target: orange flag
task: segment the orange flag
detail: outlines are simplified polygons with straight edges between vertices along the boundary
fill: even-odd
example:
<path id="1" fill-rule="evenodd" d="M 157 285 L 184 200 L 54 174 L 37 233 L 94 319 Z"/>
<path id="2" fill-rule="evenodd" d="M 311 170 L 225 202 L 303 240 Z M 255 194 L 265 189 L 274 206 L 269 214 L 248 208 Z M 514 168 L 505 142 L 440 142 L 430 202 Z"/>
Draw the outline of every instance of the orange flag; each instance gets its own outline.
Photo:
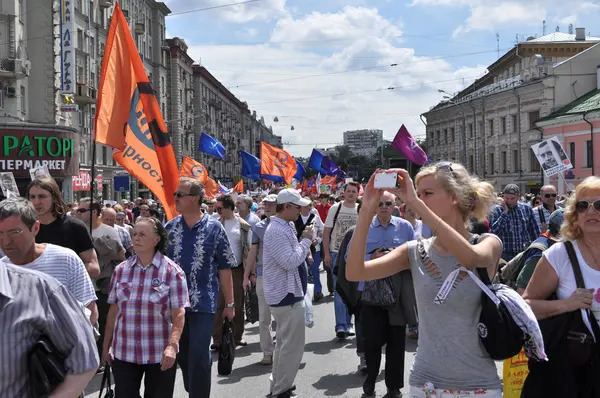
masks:
<path id="1" fill-rule="evenodd" d="M 176 158 L 160 109 L 122 10 L 116 2 L 106 44 L 102 65 L 95 123 L 95 141 L 113 147 L 113 158 L 122 166 L 152 191 L 164 206 L 167 220 L 177 215 L 173 195 L 177 188 L 179 176 Z"/>
<path id="2" fill-rule="evenodd" d="M 220 195 L 220 188 L 217 182 L 212 179 L 213 178 L 207 177 L 207 179 L 204 185 L 205 192 L 205 196 L 210 199 L 214 199 Z"/>
<path id="3" fill-rule="evenodd" d="M 240 194 L 244 193 L 244 186 L 243 181 L 241 178 L 238 183 L 234 186 L 233 191 L 236 192 L 240 193 Z"/>
<path id="4" fill-rule="evenodd" d="M 291 184 L 293 178 L 297 171 L 297 164 L 293 156 L 290 155 L 287 151 L 270 145 L 264 142 L 261 142 L 261 175 L 283 178 L 287 184 Z"/>
<path id="5" fill-rule="evenodd" d="M 336 181 L 337 177 L 335 176 L 324 176 L 320 181 L 320 185 L 333 185 Z"/>
<path id="6" fill-rule="evenodd" d="M 182 165 L 180 171 L 180 176 L 185 177 L 190 177 L 195 179 L 199 181 L 205 185 L 208 178 L 208 173 L 206 168 L 202 164 L 187 156 L 183 160 Z"/>

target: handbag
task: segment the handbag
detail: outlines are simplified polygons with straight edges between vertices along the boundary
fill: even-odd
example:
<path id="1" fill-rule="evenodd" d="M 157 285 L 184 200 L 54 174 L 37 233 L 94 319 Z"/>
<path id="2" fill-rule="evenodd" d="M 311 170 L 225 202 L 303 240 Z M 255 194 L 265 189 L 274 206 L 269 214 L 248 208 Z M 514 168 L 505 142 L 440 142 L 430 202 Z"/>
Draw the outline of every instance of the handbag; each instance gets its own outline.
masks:
<path id="1" fill-rule="evenodd" d="M 256 287 L 251 285 L 247 291 L 246 290 L 245 297 L 245 302 L 246 322 L 252 324 L 256 323 L 259 319 L 258 306 L 258 297 L 256 291 Z"/>
<path id="2" fill-rule="evenodd" d="M 50 395 L 58 386 L 64 382 L 66 375 L 65 364 L 65 356 L 57 350 L 57 349 L 47 336 L 43 335 L 38 338 L 28 353 L 28 363 L 30 382 L 34 397 L 44 398 Z"/>
<path id="3" fill-rule="evenodd" d="M 380 307 L 388 308 L 392 308 L 396 306 L 396 296 L 391 277 L 388 277 L 380 279 L 365 281 L 360 301 L 364 304 Z"/>
<path id="4" fill-rule="evenodd" d="M 235 357 L 235 344 L 233 332 L 233 326 L 232 322 L 225 318 L 223 328 L 221 345 L 219 349 L 218 366 L 218 374 L 224 376 L 228 375 L 232 372 L 233 364 Z"/>
<path id="5" fill-rule="evenodd" d="M 99 398 L 114 398 L 115 396 L 114 390 L 112 388 L 111 383 L 112 385 L 111 374 L 111 368 L 108 364 L 107 366 L 106 364 L 101 383 L 99 395 Z M 106 391 L 103 396 L 103 394 L 105 387 L 106 385 Z"/>

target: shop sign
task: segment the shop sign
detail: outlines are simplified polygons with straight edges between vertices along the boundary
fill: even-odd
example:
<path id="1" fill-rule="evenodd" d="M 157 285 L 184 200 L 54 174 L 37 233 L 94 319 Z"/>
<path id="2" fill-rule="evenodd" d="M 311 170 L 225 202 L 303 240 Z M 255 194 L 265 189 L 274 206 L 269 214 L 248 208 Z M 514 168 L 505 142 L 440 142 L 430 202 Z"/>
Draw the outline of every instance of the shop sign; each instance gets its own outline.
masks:
<path id="1" fill-rule="evenodd" d="M 73 191 L 89 191 L 91 186 L 91 178 L 89 170 L 80 170 L 78 176 L 72 176 L 72 187 Z"/>
<path id="2" fill-rule="evenodd" d="M 47 167 L 52 176 L 77 175 L 79 166 L 78 153 L 78 139 L 76 134 L 63 131 L 54 131 L 54 132 L 30 130 L 0 129 L 0 170 L 13 172 L 16 177 L 28 177 L 31 169 Z"/>
<path id="3" fill-rule="evenodd" d="M 62 93 L 67 93 L 74 94 L 76 89 L 75 78 L 75 39 L 74 35 L 75 31 L 74 10 L 75 0 L 60 0 L 60 37 L 61 55 L 60 59 L 61 63 L 61 89 Z"/>

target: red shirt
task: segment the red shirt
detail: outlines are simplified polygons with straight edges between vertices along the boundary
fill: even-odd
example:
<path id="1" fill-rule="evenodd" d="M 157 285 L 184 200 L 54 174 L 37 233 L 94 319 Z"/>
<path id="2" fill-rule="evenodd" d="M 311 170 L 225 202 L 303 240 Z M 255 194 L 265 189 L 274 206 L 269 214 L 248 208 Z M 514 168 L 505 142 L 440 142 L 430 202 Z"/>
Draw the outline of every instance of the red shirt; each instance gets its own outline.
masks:
<path id="1" fill-rule="evenodd" d="M 319 203 L 314 206 L 317 210 L 319 214 L 322 221 L 323 222 L 325 222 L 330 208 L 332 207 L 332 205 L 328 203 L 325 205 L 321 205 L 323 204 Z"/>

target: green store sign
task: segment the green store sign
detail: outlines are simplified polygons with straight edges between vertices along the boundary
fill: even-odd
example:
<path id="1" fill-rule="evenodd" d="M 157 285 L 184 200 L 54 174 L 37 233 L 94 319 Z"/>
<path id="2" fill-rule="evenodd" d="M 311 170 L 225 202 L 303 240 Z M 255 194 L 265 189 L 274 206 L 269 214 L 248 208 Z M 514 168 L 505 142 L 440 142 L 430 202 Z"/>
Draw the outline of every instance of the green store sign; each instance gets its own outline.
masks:
<path id="1" fill-rule="evenodd" d="M 18 157 L 22 156 L 37 157 L 74 157 L 75 139 L 59 137 L 45 136 L 26 136 L 19 137 L 12 135 L 6 135 L 1 139 L 3 140 L 2 153 L 3 157 Z"/>

